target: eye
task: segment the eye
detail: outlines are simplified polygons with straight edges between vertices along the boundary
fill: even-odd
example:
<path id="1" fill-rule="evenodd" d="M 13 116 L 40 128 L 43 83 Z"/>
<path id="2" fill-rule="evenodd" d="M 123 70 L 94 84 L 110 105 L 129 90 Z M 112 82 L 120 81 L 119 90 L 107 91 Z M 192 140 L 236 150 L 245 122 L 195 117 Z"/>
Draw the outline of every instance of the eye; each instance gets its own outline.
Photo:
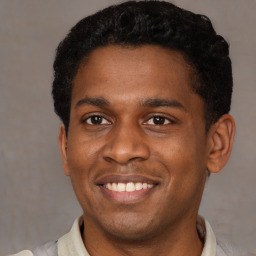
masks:
<path id="1" fill-rule="evenodd" d="M 155 116 L 151 118 L 150 118 L 146 123 L 150 125 L 166 125 L 174 122 L 171 121 L 171 120 L 165 117 L 161 116 Z"/>
<path id="2" fill-rule="evenodd" d="M 98 115 L 95 115 L 88 117 L 82 122 L 84 122 L 90 125 L 101 125 L 110 124 L 110 122 L 102 116 Z"/>

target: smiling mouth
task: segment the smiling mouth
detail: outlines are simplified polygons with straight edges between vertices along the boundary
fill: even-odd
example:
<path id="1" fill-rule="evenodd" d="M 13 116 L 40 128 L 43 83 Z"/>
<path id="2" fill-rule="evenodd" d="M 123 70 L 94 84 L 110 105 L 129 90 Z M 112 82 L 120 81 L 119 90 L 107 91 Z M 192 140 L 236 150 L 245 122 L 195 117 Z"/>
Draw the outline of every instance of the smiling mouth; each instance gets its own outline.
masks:
<path id="1" fill-rule="evenodd" d="M 139 202 L 146 199 L 160 184 L 161 180 L 158 178 L 154 179 L 143 176 L 135 175 L 108 175 L 110 176 L 101 177 L 96 183 L 100 190 L 103 194 L 105 198 L 111 201 L 116 203 L 127 204 L 131 204 Z"/>
<path id="2" fill-rule="evenodd" d="M 112 191 L 121 192 L 131 192 L 143 190 L 150 189 L 154 187 L 155 186 L 154 184 L 138 182 L 134 182 L 120 183 L 122 182 L 117 183 L 113 182 L 114 183 L 109 183 L 102 185 L 107 189 Z"/>

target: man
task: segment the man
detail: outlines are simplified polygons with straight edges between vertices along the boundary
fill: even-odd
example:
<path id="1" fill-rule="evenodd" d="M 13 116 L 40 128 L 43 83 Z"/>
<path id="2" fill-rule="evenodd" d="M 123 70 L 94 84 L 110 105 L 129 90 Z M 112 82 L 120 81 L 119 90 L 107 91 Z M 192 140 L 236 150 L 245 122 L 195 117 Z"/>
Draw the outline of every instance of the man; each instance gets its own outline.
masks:
<path id="1" fill-rule="evenodd" d="M 84 214 L 76 220 L 70 232 L 56 241 L 37 248 L 34 252 L 24 251 L 16 255 L 43 255 L 80 256 L 84 255 L 99 256 L 140 255 L 191 256 L 236 255 L 232 251 L 216 239 L 209 223 L 198 215 L 198 211 L 206 180 L 210 173 L 218 173 L 228 161 L 231 152 L 235 129 L 234 118 L 229 114 L 232 90 L 232 73 L 228 44 L 221 36 L 216 34 L 209 19 L 201 15 L 197 15 L 179 8 L 170 3 L 155 1 L 124 2 L 125 3 L 107 8 L 80 21 L 59 45 L 54 65 L 55 76 L 52 91 L 55 110 L 64 124 L 60 127 L 59 143 L 65 174 L 70 176 L 75 192 Z"/>

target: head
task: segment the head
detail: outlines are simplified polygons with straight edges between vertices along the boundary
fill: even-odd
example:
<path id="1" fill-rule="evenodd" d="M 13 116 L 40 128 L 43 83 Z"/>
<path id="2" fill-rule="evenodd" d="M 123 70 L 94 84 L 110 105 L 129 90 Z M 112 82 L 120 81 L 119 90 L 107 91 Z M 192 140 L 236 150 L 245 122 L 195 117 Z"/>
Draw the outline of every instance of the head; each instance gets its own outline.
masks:
<path id="1" fill-rule="evenodd" d="M 177 237 L 183 234 L 189 225 L 195 221 L 205 183 L 207 168 L 212 172 L 218 172 L 228 160 L 231 150 L 234 131 L 234 122 L 231 116 L 227 114 L 230 108 L 232 85 L 231 63 L 228 54 L 228 45 L 224 39 L 215 32 L 208 18 L 181 9 L 167 2 L 149 1 L 129 2 L 108 8 L 80 21 L 59 45 L 54 65 L 55 75 L 53 90 L 55 110 L 63 122 L 59 138 L 65 174 L 70 176 L 75 192 L 84 211 L 86 229 L 97 235 L 104 233 L 121 239 L 138 240 L 154 237 L 163 237 L 172 233 Z"/>
<path id="2" fill-rule="evenodd" d="M 229 48 L 228 44 L 221 36 L 216 33 L 210 21 L 206 16 L 193 13 L 182 9 L 170 3 L 159 1 L 130 1 L 119 5 L 109 7 L 91 16 L 84 18 L 74 26 L 64 40 L 59 44 L 54 65 L 55 74 L 52 93 L 53 94 L 55 111 L 59 116 L 65 126 L 66 132 L 68 132 L 70 112 L 72 89 L 74 78 L 82 61 L 93 51 L 98 48 L 109 45 L 116 45 L 134 47 L 134 48 L 145 45 L 157 45 L 164 48 L 177 51 L 181 53 L 193 70 L 193 74 L 191 78 L 191 84 L 193 91 L 201 97 L 204 102 L 204 114 L 206 130 L 223 115 L 229 112 L 231 103 L 232 85 L 233 87 L 231 61 L 229 57 Z"/>

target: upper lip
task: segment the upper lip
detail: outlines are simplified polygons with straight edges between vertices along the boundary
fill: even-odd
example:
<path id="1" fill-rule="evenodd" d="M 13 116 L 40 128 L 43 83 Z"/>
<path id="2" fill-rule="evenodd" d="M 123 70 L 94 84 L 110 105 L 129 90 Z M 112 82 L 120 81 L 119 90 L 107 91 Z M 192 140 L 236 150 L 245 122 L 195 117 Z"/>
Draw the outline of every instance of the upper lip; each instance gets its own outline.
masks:
<path id="1" fill-rule="evenodd" d="M 156 185 L 160 183 L 161 181 L 159 177 L 148 177 L 144 175 L 130 175 L 132 174 L 126 175 L 115 174 L 113 175 L 107 175 L 97 178 L 95 183 L 97 184 L 95 185 L 103 185 L 109 183 L 123 183 L 134 182 L 134 183 L 138 182 L 152 184 Z"/>

